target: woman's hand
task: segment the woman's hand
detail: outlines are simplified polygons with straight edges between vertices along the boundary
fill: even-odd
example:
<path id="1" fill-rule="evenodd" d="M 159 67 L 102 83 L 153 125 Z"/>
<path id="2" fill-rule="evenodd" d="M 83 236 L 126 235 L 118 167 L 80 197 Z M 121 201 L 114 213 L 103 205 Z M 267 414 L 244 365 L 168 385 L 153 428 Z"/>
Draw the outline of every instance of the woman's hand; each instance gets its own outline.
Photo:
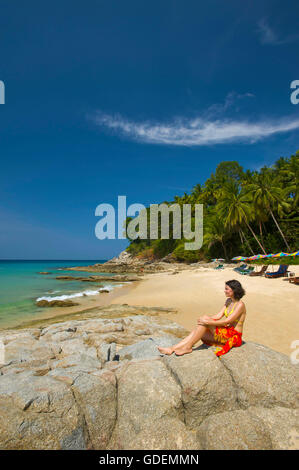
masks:
<path id="1" fill-rule="evenodd" d="M 209 321 L 207 320 L 199 320 L 198 323 L 198 325 L 205 326 L 209 326 Z"/>
<path id="2" fill-rule="evenodd" d="M 198 325 L 207 326 L 211 324 L 211 320 L 209 316 L 206 315 L 201 317 L 197 320 L 197 323 Z"/>

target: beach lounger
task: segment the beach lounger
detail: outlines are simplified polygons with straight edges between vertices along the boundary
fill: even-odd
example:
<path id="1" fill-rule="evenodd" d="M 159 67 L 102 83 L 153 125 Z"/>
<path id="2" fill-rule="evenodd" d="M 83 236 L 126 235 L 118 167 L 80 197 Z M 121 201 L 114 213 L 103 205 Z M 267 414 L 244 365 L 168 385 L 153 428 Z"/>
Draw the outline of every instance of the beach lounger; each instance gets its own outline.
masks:
<path id="1" fill-rule="evenodd" d="M 221 264 L 218 265 L 218 266 L 213 269 L 224 269 L 224 266 Z"/>
<path id="2" fill-rule="evenodd" d="M 252 273 L 253 270 L 254 272 L 254 267 L 249 267 L 249 268 L 238 272 L 243 275 L 248 275 Z"/>
<path id="3" fill-rule="evenodd" d="M 299 285 L 299 279 L 298 275 L 297 277 L 293 276 L 295 277 L 290 277 L 288 280 L 289 282 L 294 284 Z"/>
<path id="4" fill-rule="evenodd" d="M 240 266 L 233 269 L 234 271 L 239 272 L 243 270 L 247 269 L 247 264 L 244 264 Z"/>
<path id="5" fill-rule="evenodd" d="M 267 270 L 268 266 L 267 265 L 263 265 L 260 271 L 254 272 L 252 272 L 248 275 L 253 276 L 263 276 Z"/>
<path id="6" fill-rule="evenodd" d="M 265 276 L 267 278 L 277 278 L 285 276 L 287 276 L 287 273 L 288 265 L 280 265 L 278 271 L 271 273 L 266 273 Z"/>

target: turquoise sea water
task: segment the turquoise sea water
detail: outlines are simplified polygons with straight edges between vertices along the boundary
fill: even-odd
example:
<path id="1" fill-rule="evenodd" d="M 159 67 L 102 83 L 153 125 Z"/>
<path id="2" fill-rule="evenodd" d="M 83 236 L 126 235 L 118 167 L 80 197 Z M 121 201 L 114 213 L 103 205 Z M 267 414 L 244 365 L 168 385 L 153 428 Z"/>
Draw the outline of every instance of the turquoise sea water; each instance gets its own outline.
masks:
<path id="1" fill-rule="evenodd" d="M 41 261 L 12 261 L 0 260 L 0 328 L 4 328 L 7 326 L 14 326 L 27 319 L 31 319 L 38 316 L 38 312 L 45 311 L 35 305 L 36 298 L 44 297 L 49 298 L 70 298 L 83 295 L 83 292 L 90 296 L 95 294 L 96 288 L 88 283 L 83 283 L 79 281 L 60 281 L 55 279 L 56 276 L 67 274 L 73 276 L 87 276 L 93 273 L 73 271 L 64 271 L 63 267 L 80 266 L 84 266 L 106 262 L 102 260 L 91 260 L 85 261 L 79 260 L 65 261 L 61 260 Z M 42 275 L 38 273 L 45 271 L 49 272 L 52 274 Z M 103 285 L 110 284 L 103 281 Z M 97 290 L 101 286 L 97 286 Z"/>

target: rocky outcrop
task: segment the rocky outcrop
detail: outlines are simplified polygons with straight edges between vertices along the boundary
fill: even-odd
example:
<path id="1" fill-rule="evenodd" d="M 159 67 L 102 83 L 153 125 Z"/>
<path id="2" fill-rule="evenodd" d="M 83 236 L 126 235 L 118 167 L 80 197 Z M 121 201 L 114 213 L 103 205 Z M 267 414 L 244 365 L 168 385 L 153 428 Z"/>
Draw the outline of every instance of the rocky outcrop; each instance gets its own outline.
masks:
<path id="1" fill-rule="evenodd" d="M 70 307 L 75 306 L 80 304 L 74 302 L 71 300 L 51 300 L 41 299 L 43 300 L 38 300 L 36 301 L 36 305 L 39 307 Z"/>
<path id="2" fill-rule="evenodd" d="M 65 321 L 40 325 L 33 328 L 1 331 L 0 339 L 5 344 L 5 362 L 0 368 L 0 449 L 265 449 L 290 449 L 298 447 L 298 398 L 299 366 L 291 363 L 288 357 L 259 344 L 245 343 L 239 348 L 234 348 L 220 359 L 215 356 L 213 347 L 201 346 L 185 356 L 162 356 L 155 346 L 174 344 L 187 334 L 186 329 L 162 316 L 168 309 L 137 307 L 122 305 L 111 305 Z"/>
<path id="3" fill-rule="evenodd" d="M 120 255 L 102 264 L 98 264 L 81 267 L 67 267 L 63 270 L 70 270 L 91 272 L 124 273 L 123 276 L 133 276 L 127 273 L 137 273 L 140 275 L 148 273 L 163 272 L 169 272 L 170 274 L 174 274 L 186 269 L 211 268 L 215 268 L 220 263 L 216 262 L 210 262 L 200 261 L 193 263 L 178 262 L 174 256 L 170 254 L 161 259 L 147 259 L 134 256 L 124 250 Z M 238 266 L 238 264 L 235 264 L 223 262 L 225 267 L 230 268 Z M 56 279 L 67 279 L 67 276 L 60 276 Z M 96 276 L 91 276 L 88 278 L 96 278 Z M 114 280 L 109 278 L 106 280 Z M 122 279 L 114 279 L 118 281 Z"/>
<path id="4" fill-rule="evenodd" d="M 93 282 L 97 283 L 105 281 L 114 282 L 131 282 L 141 280 L 142 278 L 141 276 L 127 275 L 113 275 L 108 276 L 102 275 L 94 275 L 86 277 L 72 276 L 67 276 L 63 275 L 65 276 L 58 276 L 57 275 L 56 280 L 77 281 L 88 282 Z"/>
<path id="5" fill-rule="evenodd" d="M 162 262 L 171 263 L 176 263 L 177 261 L 175 255 L 173 253 L 169 253 L 169 254 L 162 258 L 161 260 Z"/>
<path id="6" fill-rule="evenodd" d="M 71 270 L 93 272 L 97 271 L 101 272 L 122 273 L 136 273 L 140 274 L 145 273 L 151 273 L 167 271 L 188 269 L 189 265 L 187 264 L 175 262 L 170 256 L 160 260 L 156 260 L 142 259 L 132 255 L 126 251 L 122 251 L 120 255 L 102 264 L 98 264 L 82 267 L 76 267 L 66 268 L 66 270 Z"/>

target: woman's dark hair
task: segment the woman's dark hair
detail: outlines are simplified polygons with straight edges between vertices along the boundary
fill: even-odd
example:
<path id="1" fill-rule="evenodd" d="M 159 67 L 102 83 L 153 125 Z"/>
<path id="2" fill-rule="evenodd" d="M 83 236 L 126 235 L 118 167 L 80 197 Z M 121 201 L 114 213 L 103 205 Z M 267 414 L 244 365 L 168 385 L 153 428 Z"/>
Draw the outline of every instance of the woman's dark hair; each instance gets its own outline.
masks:
<path id="1" fill-rule="evenodd" d="M 245 291 L 242 286 L 240 282 L 236 280 L 231 280 L 224 283 L 227 285 L 233 290 L 235 299 L 238 300 L 239 300 L 245 295 Z"/>

